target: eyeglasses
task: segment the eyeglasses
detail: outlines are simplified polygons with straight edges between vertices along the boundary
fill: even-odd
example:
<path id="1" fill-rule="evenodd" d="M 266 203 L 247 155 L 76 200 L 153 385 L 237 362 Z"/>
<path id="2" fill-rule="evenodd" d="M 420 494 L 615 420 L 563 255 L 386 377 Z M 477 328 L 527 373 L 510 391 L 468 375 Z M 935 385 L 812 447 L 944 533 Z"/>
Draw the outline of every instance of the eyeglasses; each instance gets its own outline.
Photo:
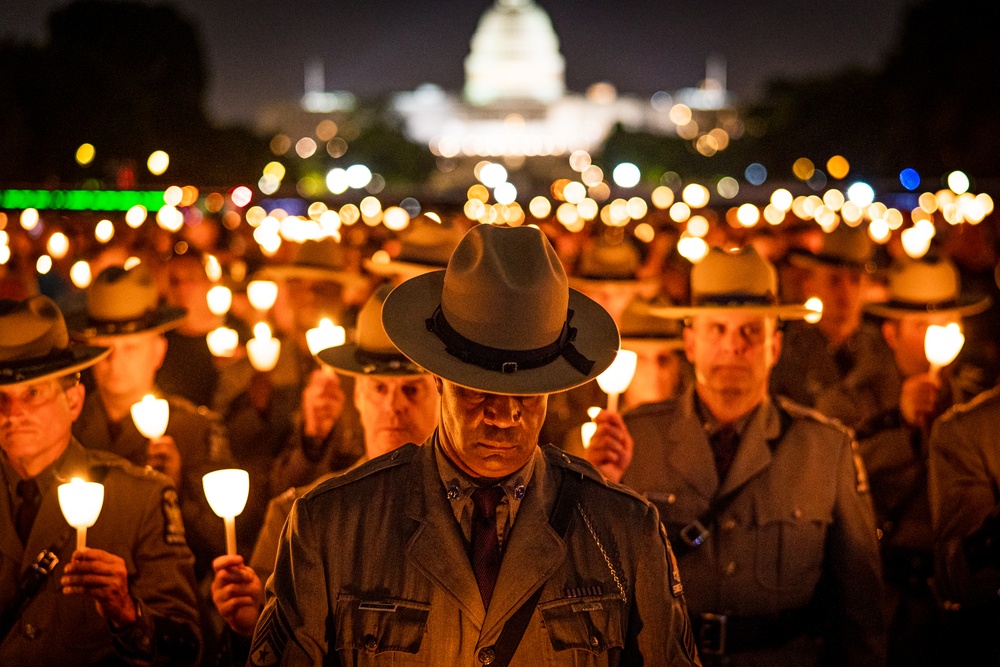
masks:
<path id="1" fill-rule="evenodd" d="M 35 409 L 45 406 L 56 398 L 60 393 L 79 383 L 79 374 L 54 380 L 28 384 L 10 389 L 0 389 L 0 414 L 6 415 L 10 413 L 16 403 L 28 409 Z"/>

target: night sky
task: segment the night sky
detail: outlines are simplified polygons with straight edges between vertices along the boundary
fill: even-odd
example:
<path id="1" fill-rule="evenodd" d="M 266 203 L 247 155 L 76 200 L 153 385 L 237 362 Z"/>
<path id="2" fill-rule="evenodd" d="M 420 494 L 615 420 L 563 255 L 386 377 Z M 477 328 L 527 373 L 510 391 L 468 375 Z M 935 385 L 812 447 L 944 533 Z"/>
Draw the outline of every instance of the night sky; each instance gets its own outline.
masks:
<path id="1" fill-rule="evenodd" d="M 703 78 L 706 56 L 719 53 L 727 59 L 729 88 L 745 98 L 757 95 L 766 81 L 777 76 L 799 76 L 827 72 L 849 64 L 877 66 L 896 43 L 904 8 L 914 0 L 772 0 L 764 1 L 737 0 L 536 0 L 550 15 L 565 57 L 568 88 L 579 92 L 595 81 L 611 81 L 621 91 L 645 94 L 695 85 Z M 362 96 L 411 89 L 427 81 L 458 91 L 464 82 L 463 59 L 480 16 L 493 0 L 434 0 L 422 2 L 391 0 L 174 0 L 173 4 L 199 28 L 209 68 L 208 109 L 216 120 L 252 122 L 261 105 L 302 95 L 304 62 L 317 57 L 324 62 L 328 89 L 346 89 Z M 44 40 L 47 16 L 51 9 L 67 4 L 67 0 L 1 0 L 0 5 L 0 36 L 22 40 Z"/>

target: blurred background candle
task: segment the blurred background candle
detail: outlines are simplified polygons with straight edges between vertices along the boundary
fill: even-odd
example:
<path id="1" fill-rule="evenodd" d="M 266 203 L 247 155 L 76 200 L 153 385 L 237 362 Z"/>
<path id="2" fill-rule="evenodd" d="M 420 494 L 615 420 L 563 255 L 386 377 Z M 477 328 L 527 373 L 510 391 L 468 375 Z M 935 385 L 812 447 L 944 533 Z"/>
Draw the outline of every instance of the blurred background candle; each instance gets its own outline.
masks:
<path id="1" fill-rule="evenodd" d="M 276 366 L 280 350 L 280 340 L 273 338 L 270 328 L 265 322 L 259 322 L 254 327 L 254 338 L 248 341 L 246 345 L 250 362 L 257 371 L 264 372 L 270 371 Z"/>
<path id="2" fill-rule="evenodd" d="M 346 333 L 344 328 L 333 324 L 329 318 L 322 318 L 318 327 L 308 330 L 306 333 L 307 342 L 310 352 L 313 356 L 317 355 L 319 351 L 332 347 L 336 347 L 344 344 L 346 340 Z"/>
<path id="3" fill-rule="evenodd" d="M 141 434 L 148 439 L 155 439 L 163 436 L 169 420 L 169 405 L 165 399 L 157 399 L 151 394 L 146 394 L 142 400 L 132 405 L 130 410 L 133 421 Z"/>
<path id="4" fill-rule="evenodd" d="M 275 303 L 277 296 L 277 285 L 274 281 L 258 280 L 253 280 L 247 286 L 247 297 L 254 309 L 261 312 L 269 310 Z"/>
<path id="5" fill-rule="evenodd" d="M 206 338 L 207 344 L 212 354 L 217 357 L 232 357 L 239 343 L 239 336 L 236 330 L 226 327 L 219 327 L 207 333 Z"/>
<path id="6" fill-rule="evenodd" d="M 232 291 L 227 287 L 218 285 L 211 288 L 206 295 L 209 309 L 215 316 L 223 316 L 230 310 L 232 303 Z"/>
<path id="7" fill-rule="evenodd" d="M 208 473 L 203 476 L 203 487 L 209 504 L 215 514 L 224 519 L 226 532 L 227 555 L 236 555 L 235 517 L 242 513 L 248 498 L 249 486 L 249 476 L 247 471 L 238 469 L 223 469 Z"/>
<path id="8" fill-rule="evenodd" d="M 81 479 L 74 477 L 69 483 L 61 484 L 58 488 L 58 497 L 61 510 L 68 524 L 77 529 L 77 550 L 85 549 L 87 528 L 93 526 L 97 519 L 103 506 L 104 494 L 104 488 L 102 484 L 91 482 L 85 482 Z"/>
<path id="9" fill-rule="evenodd" d="M 588 421 L 581 426 L 581 436 L 584 449 L 589 448 L 590 442 L 595 432 L 596 432 L 597 424 L 592 421 Z"/>
<path id="10" fill-rule="evenodd" d="M 602 373 L 596 378 L 601 390 L 608 394 L 608 411 L 617 413 L 619 396 L 627 389 L 635 373 L 637 362 L 637 353 L 620 348 L 613 363 Z"/>
<path id="11" fill-rule="evenodd" d="M 932 378 L 937 378 L 940 370 L 953 362 L 963 347 L 965 338 L 960 329 L 958 323 L 952 322 L 945 326 L 935 325 L 929 325 L 926 332 L 924 344 L 925 354 L 930 366 L 929 372 Z"/>

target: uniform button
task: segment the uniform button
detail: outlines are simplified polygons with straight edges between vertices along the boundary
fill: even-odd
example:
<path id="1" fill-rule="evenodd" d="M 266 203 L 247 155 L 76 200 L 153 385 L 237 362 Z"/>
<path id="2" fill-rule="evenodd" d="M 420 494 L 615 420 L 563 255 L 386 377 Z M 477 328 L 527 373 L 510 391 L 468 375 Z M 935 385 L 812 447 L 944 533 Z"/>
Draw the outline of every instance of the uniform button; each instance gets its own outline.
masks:
<path id="1" fill-rule="evenodd" d="M 737 566 L 736 561 L 731 561 L 725 565 L 722 571 L 725 576 L 732 576 L 736 572 Z"/>
<path id="2" fill-rule="evenodd" d="M 25 638 L 31 640 L 35 639 L 37 633 L 37 629 L 33 625 L 29 623 L 25 623 L 22 629 L 23 634 Z"/>
<path id="3" fill-rule="evenodd" d="M 793 516 L 796 520 L 801 518 L 803 514 L 803 512 L 800 508 L 796 507 L 793 511 L 792 514 Z"/>
<path id="4" fill-rule="evenodd" d="M 674 504 L 676 501 L 676 495 L 672 493 L 669 493 L 666 498 L 666 502 L 669 504 Z"/>
<path id="5" fill-rule="evenodd" d="M 730 517 L 726 517 L 721 523 L 721 527 L 725 530 L 733 530 L 737 525 L 736 520 Z"/>
<path id="6" fill-rule="evenodd" d="M 493 646 L 481 648 L 477 655 L 477 658 L 480 663 L 484 665 L 488 665 L 494 662 L 496 655 Z"/>
<path id="7" fill-rule="evenodd" d="M 366 635 L 363 640 L 364 647 L 371 652 L 375 651 L 378 645 L 377 639 L 374 636 Z"/>
<path id="8" fill-rule="evenodd" d="M 525 494 L 525 485 L 519 485 L 515 487 L 514 492 L 515 498 L 518 500 L 522 500 Z"/>
<path id="9" fill-rule="evenodd" d="M 595 635 L 591 635 L 589 639 L 590 641 L 590 645 L 595 649 L 599 647 L 600 643 L 600 642 L 599 638 Z"/>

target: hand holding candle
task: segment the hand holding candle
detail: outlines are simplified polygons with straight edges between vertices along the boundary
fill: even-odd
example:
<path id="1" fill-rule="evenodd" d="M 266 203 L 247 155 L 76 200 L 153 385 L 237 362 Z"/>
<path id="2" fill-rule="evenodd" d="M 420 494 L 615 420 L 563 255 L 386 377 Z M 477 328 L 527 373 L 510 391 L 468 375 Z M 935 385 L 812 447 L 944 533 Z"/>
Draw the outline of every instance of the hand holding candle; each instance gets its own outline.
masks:
<path id="1" fill-rule="evenodd" d="M 596 378 L 601 390 L 608 394 L 608 412 L 618 412 L 618 398 L 628 387 L 635 373 L 637 362 L 637 353 L 628 350 L 620 349 L 613 363 L 602 373 Z"/>
<path id="2" fill-rule="evenodd" d="M 952 322 L 945 326 L 935 325 L 929 325 L 926 332 L 924 344 L 925 354 L 930 365 L 929 375 L 936 380 L 941 369 L 953 362 L 963 347 L 965 339 L 957 322 Z"/>
<path id="3" fill-rule="evenodd" d="M 79 478 L 72 478 L 71 482 L 63 484 L 58 487 L 58 498 L 62 512 L 68 524 L 77 529 L 77 549 L 82 551 L 86 546 L 86 538 L 87 528 L 93 526 L 97 519 L 103 506 L 104 494 L 104 488 L 102 484 L 86 482 Z"/>
<path id="4" fill-rule="evenodd" d="M 246 471 L 237 469 L 224 469 L 208 473 L 203 478 L 203 485 L 208 502 L 214 513 L 224 519 L 226 531 L 227 555 L 236 555 L 235 517 L 242 512 L 247 501 L 249 489 L 249 476 Z"/>
<path id="5" fill-rule="evenodd" d="M 151 440 L 162 437 L 166 430 L 169 419 L 169 405 L 165 399 L 157 399 L 151 394 L 146 394 L 142 400 L 132 405 L 130 412 L 136 427 L 143 436 Z"/>

